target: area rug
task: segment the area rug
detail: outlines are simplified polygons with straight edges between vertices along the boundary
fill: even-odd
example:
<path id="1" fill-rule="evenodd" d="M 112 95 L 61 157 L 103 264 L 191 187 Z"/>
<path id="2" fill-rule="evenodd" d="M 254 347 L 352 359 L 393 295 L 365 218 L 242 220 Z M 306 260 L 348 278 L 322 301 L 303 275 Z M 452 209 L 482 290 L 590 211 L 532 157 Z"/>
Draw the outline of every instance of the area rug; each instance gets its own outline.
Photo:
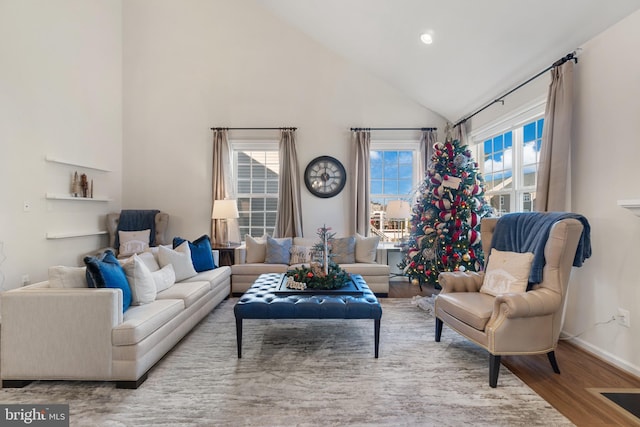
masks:
<path id="1" fill-rule="evenodd" d="M 244 320 L 243 359 L 237 359 L 233 307 L 237 299 L 233 298 L 223 302 L 160 362 L 151 371 L 147 380 L 136 390 L 118 390 L 111 383 L 89 382 L 34 382 L 24 389 L 0 389 L 0 403 L 44 404 L 69 403 L 71 425 L 86 426 L 459 426 L 561 426 L 573 424 L 503 366 L 496 389 L 488 386 L 488 354 L 445 327 L 441 343 L 434 342 L 434 319 L 430 314 L 414 305 L 410 299 L 381 299 L 383 310 L 379 359 L 374 358 L 373 320 Z"/>

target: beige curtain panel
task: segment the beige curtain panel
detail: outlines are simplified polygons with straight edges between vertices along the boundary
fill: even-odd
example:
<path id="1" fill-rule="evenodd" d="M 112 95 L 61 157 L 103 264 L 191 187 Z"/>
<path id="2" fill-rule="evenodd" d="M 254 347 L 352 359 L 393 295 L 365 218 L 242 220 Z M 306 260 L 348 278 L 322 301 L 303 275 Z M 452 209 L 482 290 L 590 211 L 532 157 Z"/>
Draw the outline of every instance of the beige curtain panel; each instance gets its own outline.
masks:
<path id="1" fill-rule="evenodd" d="M 235 192 L 232 185 L 231 166 L 231 153 L 228 141 L 228 131 L 225 129 L 214 129 L 213 134 L 212 197 L 212 207 L 215 200 L 235 199 Z M 228 241 L 239 242 L 240 238 L 238 223 L 236 219 L 228 219 L 225 224 L 223 220 L 212 220 L 211 227 L 211 238 L 215 243 L 220 244 L 225 240 L 225 231 L 223 227 L 227 226 L 227 237 Z"/>
<path id="2" fill-rule="evenodd" d="M 535 211 L 570 211 L 570 183 L 569 179 L 570 153 L 572 142 L 571 128 L 573 100 L 573 61 L 567 61 L 563 65 L 555 67 L 551 70 L 552 77 L 545 110 L 544 123 L 536 190 Z"/>
<path id="3" fill-rule="evenodd" d="M 368 236 L 370 228 L 370 147 L 370 131 L 361 130 L 352 132 L 352 143 L 353 149 L 351 174 L 352 200 L 351 210 L 352 214 L 352 225 L 355 232 L 363 236 Z"/>
<path id="4" fill-rule="evenodd" d="M 302 237 L 303 233 L 301 201 L 300 190 L 300 179 L 295 142 L 295 130 L 289 129 L 281 130 L 281 138 L 279 144 L 279 159 L 280 163 L 279 186 L 279 194 L 274 237 Z"/>
<path id="5" fill-rule="evenodd" d="M 422 131 L 421 138 L 419 142 L 419 171 L 420 181 L 424 178 L 427 170 L 431 161 L 431 158 L 433 154 L 433 146 L 437 140 L 437 131 L 435 130 Z"/>

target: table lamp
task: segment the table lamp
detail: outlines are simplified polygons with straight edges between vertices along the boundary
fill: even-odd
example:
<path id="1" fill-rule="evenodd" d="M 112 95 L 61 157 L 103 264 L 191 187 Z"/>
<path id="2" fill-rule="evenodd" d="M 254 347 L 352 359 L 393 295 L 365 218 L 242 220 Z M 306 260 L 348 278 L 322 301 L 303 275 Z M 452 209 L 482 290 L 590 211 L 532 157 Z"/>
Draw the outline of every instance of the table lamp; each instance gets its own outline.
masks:
<path id="1" fill-rule="evenodd" d="M 237 201 L 233 199 L 225 199 L 223 200 L 215 200 L 214 203 L 212 213 L 212 219 L 221 220 L 224 224 L 222 232 L 223 238 L 222 246 L 230 246 L 228 238 L 228 219 L 234 219 L 239 218 L 239 215 L 237 205 Z"/>
<path id="2" fill-rule="evenodd" d="M 404 238 L 404 231 L 406 224 L 406 220 L 412 216 L 411 207 L 407 201 L 399 200 L 393 200 L 388 202 L 386 209 L 387 219 L 390 220 L 402 220 L 402 229 L 400 241 Z"/>

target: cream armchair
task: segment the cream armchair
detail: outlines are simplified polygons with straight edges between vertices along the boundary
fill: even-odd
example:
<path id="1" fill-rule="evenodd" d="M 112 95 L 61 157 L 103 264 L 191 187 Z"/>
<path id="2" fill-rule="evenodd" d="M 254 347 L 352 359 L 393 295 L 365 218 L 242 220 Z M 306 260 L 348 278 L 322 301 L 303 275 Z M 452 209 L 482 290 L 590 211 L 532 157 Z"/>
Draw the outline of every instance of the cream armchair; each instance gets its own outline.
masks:
<path id="1" fill-rule="evenodd" d="M 562 326 L 562 315 L 570 273 L 583 228 L 581 221 L 572 218 L 559 220 L 553 224 L 544 247 L 545 263 L 542 273 L 542 281 L 531 290 L 523 293 L 511 293 L 494 296 L 479 292 L 484 276 L 484 272 L 449 272 L 439 274 L 439 280 L 442 290 L 435 300 L 434 308 L 436 320 L 435 341 L 440 342 L 443 323 L 485 349 L 490 353 L 489 383 L 492 388 L 497 386 L 501 355 L 547 354 L 554 372 L 560 373 L 554 353 Z M 488 259 L 497 218 L 486 218 L 481 221 L 481 232 L 483 249 Z"/>

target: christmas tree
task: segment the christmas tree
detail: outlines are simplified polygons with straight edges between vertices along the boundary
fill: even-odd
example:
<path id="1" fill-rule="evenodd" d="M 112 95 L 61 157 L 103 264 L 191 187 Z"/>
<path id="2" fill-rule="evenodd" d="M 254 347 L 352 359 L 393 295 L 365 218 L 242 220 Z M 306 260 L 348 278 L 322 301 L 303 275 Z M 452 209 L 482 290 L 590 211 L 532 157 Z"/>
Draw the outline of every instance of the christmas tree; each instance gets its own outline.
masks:
<path id="1" fill-rule="evenodd" d="M 433 284 L 437 290 L 441 288 L 438 282 L 438 273 L 448 271 L 480 271 L 483 265 L 484 257 L 481 244 L 480 227 L 480 218 L 491 215 L 492 209 L 487 203 L 484 197 L 484 182 L 470 151 L 467 146 L 461 146 L 458 140 L 434 143 L 434 152 L 424 182 L 420 185 L 419 194 L 411 218 L 411 233 L 405 249 L 403 260 L 398 266 L 411 280 L 413 284 Z"/>

